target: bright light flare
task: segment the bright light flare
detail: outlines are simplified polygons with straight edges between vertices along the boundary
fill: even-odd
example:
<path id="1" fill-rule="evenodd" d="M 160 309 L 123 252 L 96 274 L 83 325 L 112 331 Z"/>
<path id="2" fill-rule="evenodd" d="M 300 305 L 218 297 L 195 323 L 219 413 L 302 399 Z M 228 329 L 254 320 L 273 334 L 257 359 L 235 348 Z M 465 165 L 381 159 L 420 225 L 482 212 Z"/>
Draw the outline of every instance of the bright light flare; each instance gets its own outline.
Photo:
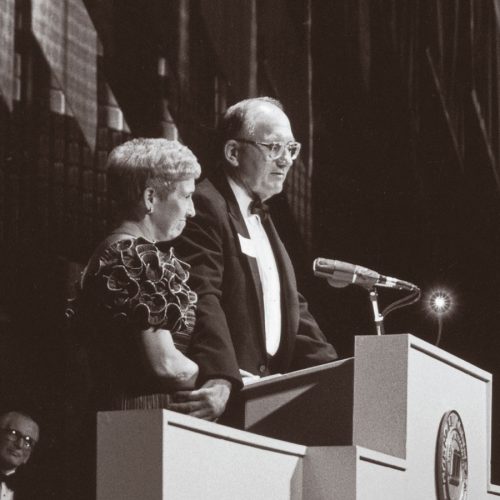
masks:
<path id="1" fill-rule="evenodd" d="M 453 302 L 451 294 L 446 291 L 442 290 L 437 290 L 430 293 L 428 301 L 428 305 L 431 312 L 440 317 L 450 312 L 453 306 Z"/>
<path id="2" fill-rule="evenodd" d="M 434 298 L 433 305 L 434 309 L 438 312 L 441 312 L 446 309 L 446 304 L 447 302 L 445 297 L 442 296 L 438 296 Z"/>

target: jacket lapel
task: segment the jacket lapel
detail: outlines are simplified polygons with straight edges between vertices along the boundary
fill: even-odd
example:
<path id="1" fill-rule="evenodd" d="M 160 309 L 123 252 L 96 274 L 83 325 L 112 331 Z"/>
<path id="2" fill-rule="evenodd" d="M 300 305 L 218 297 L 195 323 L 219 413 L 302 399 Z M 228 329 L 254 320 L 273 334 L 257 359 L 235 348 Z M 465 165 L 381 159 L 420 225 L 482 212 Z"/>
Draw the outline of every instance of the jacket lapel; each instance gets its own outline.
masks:
<path id="1" fill-rule="evenodd" d="M 227 203 L 227 207 L 229 215 L 229 219 L 233 229 L 235 244 L 240 253 L 240 258 L 247 273 L 253 285 L 255 295 L 255 299 L 259 312 L 259 322 L 261 326 L 259 336 L 263 352 L 266 352 L 264 311 L 263 296 L 263 292 L 256 258 L 248 255 L 248 249 L 243 248 L 245 240 L 250 240 L 250 238 L 247 227 L 235 196 L 221 168 L 217 173 L 218 175 L 210 179 L 223 196 Z"/>

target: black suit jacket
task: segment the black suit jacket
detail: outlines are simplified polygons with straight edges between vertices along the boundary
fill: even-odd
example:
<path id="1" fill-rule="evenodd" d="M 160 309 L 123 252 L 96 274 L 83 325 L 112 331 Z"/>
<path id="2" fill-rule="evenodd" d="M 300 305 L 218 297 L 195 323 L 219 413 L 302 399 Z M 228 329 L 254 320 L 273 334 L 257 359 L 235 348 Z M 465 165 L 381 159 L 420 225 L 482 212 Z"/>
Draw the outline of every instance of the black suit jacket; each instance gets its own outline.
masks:
<path id="1" fill-rule="evenodd" d="M 29 463 L 27 470 L 24 465 L 20 466 L 15 473 L 17 486 L 14 491 L 14 500 L 47 500 L 56 497 L 49 494 L 48 490 L 48 485 L 46 482 L 38 480 L 35 475 L 37 471 L 34 473 L 33 469 Z"/>
<path id="2" fill-rule="evenodd" d="M 276 355 L 271 358 L 266 353 L 262 289 L 256 259 L 245 254 L 240 245 L 240 237 L 250 238 L 235 196 L 221 170 L 211 180 L 206 179 L 198 185 L 194 197 L 196 216 L 188 222 L 184 232 L 175 243 L 177 255 L 191 265 L 190 285 L 198 295 L 197 322 L 188 354 L 200 367 L 200 384 L 210 378 L 227 378 L 237 386 L 241 385 L 240 368 L 258 375 L 285 372 L 332 361 L 338 358 L 335 350 L 327 341 L 308 309 L 306 301 L 298 292 L 292 262 L 269 216 L 264 225 L 274 252 L 281 280 L 282 312 L 282 333 L 280 346 Z"/>

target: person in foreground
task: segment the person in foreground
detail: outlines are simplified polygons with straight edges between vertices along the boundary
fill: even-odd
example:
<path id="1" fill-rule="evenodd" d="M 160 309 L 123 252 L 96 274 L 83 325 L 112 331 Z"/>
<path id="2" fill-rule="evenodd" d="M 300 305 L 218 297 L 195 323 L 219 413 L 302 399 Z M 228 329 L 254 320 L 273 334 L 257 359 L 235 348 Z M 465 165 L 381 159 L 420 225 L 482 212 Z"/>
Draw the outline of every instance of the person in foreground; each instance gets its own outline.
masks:
<path id="1" fill-rule="evenodd" d="M 187 219 L 195 214 L 192 199 L 196 180 L 201 171 L 198 161 L 189 149 L 178 142 L 165 139 L 134 139 L 116 147 L 110 154 L 107 163 L 108 192 L 115 201 L 119 222 L 117 226 L 96 249 L 82 275 L 80 292 L 73 309 L 74 315 L 86 319 L 79 329 L 90 336 L 88 340 L 92 372 L 96 381 L 94 389 L 95 405 L 98 410 L 168 408 L 171 401 L 172 393 L 179 389 L 194 389 L 199 367 L 185 355 L 195 320 L 196 295 L 188 286 L 189 266 L 178 259 L 169 243 L 165 243 L 165 252 L 157 247 L 157 241 L 170 242 L 183 231 Z M 209 410 L 199 415 L 210 418 Z"/>
<path id="2" fill-rule="evenodd" d="M 23 498 L 35 498 L 36 495 L 32 496 L 30 491 L 27 485 L 26 478 L 23 479 L 22 471 L 18 470 L 28 462 L 35 446 L 39 439 L 39 427 L 32 417 L 19 411 L 12 410 L 0 415 L 0 498 L 3 500 L 19 500 Z"/>
<path id="3" fill-rule="evenodd" d="M 287 174 L 300 150 L 300 144 L 295 141 L 289 120 L 278 101 L 268 98 L 254 98 L 237 103 L 227 110 L 221 122 L 222 163 L 211 178 L 203 180 L 197 187 L 194 197 L 197 215 L 189 221 L 183 234 L 176 243 L 179 252 L 191 266 L 191 285 L 198 295 L 197 319 L 188 355 L 199 367 L 198 381 L 212 381 L 221 388 L 212 395 L 220 399 L 210 404 L 223 412 L 231 391 L 242 387 L 242 376 L 251 375 L 263 376 L 291 371 L 332 361 L 338 358 L 335 350 L 327 341 L 308 309 L 306 301 L 298 292 L 292 263 L 262 202 L 282 191 Z M 177 394 L 172 408 L 188 414 L 198 414 L 208 401 L 200 400 L 198 392 L 184 391 Z"/>

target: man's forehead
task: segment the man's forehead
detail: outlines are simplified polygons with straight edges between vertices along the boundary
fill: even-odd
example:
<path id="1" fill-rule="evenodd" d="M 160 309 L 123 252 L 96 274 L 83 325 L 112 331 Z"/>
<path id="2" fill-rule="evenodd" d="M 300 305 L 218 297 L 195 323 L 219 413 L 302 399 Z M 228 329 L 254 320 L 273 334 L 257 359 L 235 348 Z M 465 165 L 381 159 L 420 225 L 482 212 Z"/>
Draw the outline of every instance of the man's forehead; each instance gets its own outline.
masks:
<path id="1" fill-rule="evenodd" d="M 37 439 L 39 431 L 38 425 L 33 419 L 28 416 L 21 413 L 15 412 L 9 412 L 0 416 L 0 427 L 10 427 L 20 431 L 24 434 L 30 433 L 30 437 Z"/>
<path id="2" fill-rule="evenodd" d="M 288 117 L 283 111 L 273 104 L 264 102 L 256 104 L 249 109 L 245 120 L 245 124 L 250 135 L 271 135 L 275 133 L 283 134 L 289 136 L 292 134 L 291 127 Z"/>
<path id="3" fill-rule="evenodd" d="M 286 114 L 280 108 L 273 104 L 268 102 L 255 102 L 249 106 L 246 115 L 246 121 L 255 121 L 268 120 L 271 118 L 279 117 L 283 117 L 287 120 Z"/>

